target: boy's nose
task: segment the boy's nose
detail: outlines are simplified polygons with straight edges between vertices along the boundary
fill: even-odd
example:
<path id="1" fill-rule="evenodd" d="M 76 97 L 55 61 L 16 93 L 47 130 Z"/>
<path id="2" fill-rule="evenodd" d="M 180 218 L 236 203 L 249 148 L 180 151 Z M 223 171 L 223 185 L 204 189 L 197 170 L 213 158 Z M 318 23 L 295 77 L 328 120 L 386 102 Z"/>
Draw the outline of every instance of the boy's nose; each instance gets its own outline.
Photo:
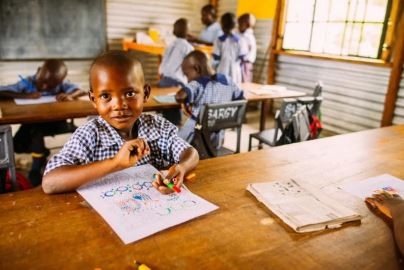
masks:
<path id="1" fill-rule="evenodd" d="M 125 98 L 124 98 L 119 97 L 115 99 L 114 109 L 119 110 L 123 109 L 127 109 L 128 107 L 127 102 Z"/>

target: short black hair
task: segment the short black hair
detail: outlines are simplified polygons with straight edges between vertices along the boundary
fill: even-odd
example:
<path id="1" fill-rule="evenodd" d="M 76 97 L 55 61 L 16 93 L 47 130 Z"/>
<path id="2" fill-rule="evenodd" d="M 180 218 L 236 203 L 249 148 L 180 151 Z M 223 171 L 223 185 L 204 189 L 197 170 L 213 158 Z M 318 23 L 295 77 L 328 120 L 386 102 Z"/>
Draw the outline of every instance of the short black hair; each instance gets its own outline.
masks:
<path id="1" fill-rule="evenodd" d="M 185 57 L 183 61 L 190 59 L 191 59 L 194 61 L 195 65 L 199 66 L 200 72 L 201 75 L 206 76 L 210 75 L 209 76 L 213 73 L 210 67 L 209 63 L 209 59 L 207 55 L 203 52 L 198 50 L 195 50 L 191 52 Z"/>
<path id="2" fill-rule="evenodd" d="M 221 19 L 221 23 L 223 31 L 230 30 L 234 29 L 236 25 L 236 17 L 234 13 L 231 13 L 229 12 L 222 15 Z"/>
<path id="3" fill-rule="evenodd" d="M 139 80 L 142 85 L 144 85 L 145 81 L 142 67 L 140 62 L 136 58 L 132 57 L 129 53 L 125 51 L 115 50 L 111 50 L 100 54 L 93 62 L 90 67 L 90 74 L 89 78 L 90 82 L 90 91 L 92 91 L 92 87 L 91 82 L 92 71 L 95 66 L 100 66 L 113 67 L 118 69 L 122 71 L 122 73 L 126 71 L 133 70 L 135 73 L 136 79 Z"/>
<path id="4" fill-rule="evenodd" d="M 187 19 L 183 18 L 179 18 L 174 24 L 173 34 L 177 37 L 180 38 L 186 38 L 188 28 L 187 30 L 187 27 L 188 23 Z"/>
<path id="5" fill-rule="evenodd" d="M 66 76 L 67 72 L 67 68 L 64 62 L 65 61 L 63 61 L 59 59 L 46 59 L 42 65 L 42 69 L 44 69 L 46 70 L 55 76 Z"/>
<path id="6" fill-rule="evenodd" d="M 201 8 L 202 12 L 210 13 L 215 20 L 217 18 L 216 9 L 213 5 L 209 4 L 206 5 Z"/>

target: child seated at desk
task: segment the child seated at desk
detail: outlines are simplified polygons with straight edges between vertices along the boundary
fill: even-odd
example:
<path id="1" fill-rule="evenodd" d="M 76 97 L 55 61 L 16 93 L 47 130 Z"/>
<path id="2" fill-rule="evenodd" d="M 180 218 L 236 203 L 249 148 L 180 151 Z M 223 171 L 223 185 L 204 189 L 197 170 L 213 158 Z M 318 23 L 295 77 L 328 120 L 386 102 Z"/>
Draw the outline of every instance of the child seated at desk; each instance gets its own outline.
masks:
<path id="1" fill-rule="evenodd" d="M 247 49 L 246 45 L 242 39 L 238 35 L 233 33 L 236 25 L 236 16 L 232 13 L 225 13 L 221 18 L 221 23 L 224 34 L 217 39 L 214 44 L 213 57 L 214 60 L 213 65 L 216 69 L 216 71 L 230 77 L 234 83 L 238 84 L 241 83 L 241 63 L 243 59 L 247 53 Z"/>
<path id="2" fill-rule="evenodd" d="M 57 101 L 64 101 L 76 99 L 85 93 L 80 89 L 78 85 L 70 83 L 64 80 L 67 75 L 67 68 L 65 64 L 62 60 L 52 59 L 47 59 L 37 71 L 35 75 L 23 78 L 18 82 L 12 85 L 0 86 L 0 98 L 15 98 L 34 99 L 44 96 L 55 95 Z M 14 151 L 18 153 L 31 153 L 33 158 L 31 169 L 28 176 L 33 186 L 41 184 L 43 170 L 46 163 L 46 159 L 49 154 L 49 150 L 45 147 L 44 136 L 54 135 L 70 131 L 71 129 L 66 120 L 44 123 L 22 124 L 14 137 Z"/>
<path id="3" fill-rule="evenodd" d="M 230 78 L 220 73 L 214 74 L 210 69 L 207 56 L 202 51 L 194 51 L 187 55 L 182 64 L 182 70 L 187 77 L 189 82 L 186 86 L 176 93 L 176 101 L 183 104 L 186 111 L 190 116 L 185 123 L 183 127 L 180 127 L 179 136 L 188 142 L 192 142 L 194 135 L 194 128 L 200 111 L 204 104 L 212 104 L 244 99 L 243 92 Z M 224 137 L 224 131 L 221 131 L 212 138 L 211 139 L 212 147 L 220 148 L 223 143 Z"/>
<path id="4" fill-rule="evenodd" d="M 253 29 L 255 22 L 255 16 L 249 13 L 245 13 L 238 18 L 238 27 L 240 39 L 243 40 L 247 47 L 247 53 L 244 57 L 241 63 L 242 82 L 252 82 L 253 76 L 253 65 L 256 59 L 257 48 L 256 45 L 256 40 L 254 36 Z"/>
<path id="5" fill-rule="evenodd" d="M 42 187 L 45 193 L 57 193 L 71 191 L 86 183 L 114 172 L 136 165 L 151 164 L 160 170 L 169 167 L 167 178 L 172 179 L 177 187 L 181 186 L 185 174 L 195 167 L 199 160 L 197 151 L 177 135 L 177 128 L 162 117 L 142 114 L 143 105 L 149 97 L 151 89 L 145 82 L 141 64 L 122 51 L 109 51 L 96 58 L 90 69 L 90 99 L 97 111 L 99 116 L 78 128 L 60 152 L 51 158 L 46 167 L 44 175 Z M 160 179 L 153 182 L 153 186 L 162 193 L 169 193 L 173 191 L 167 188 Z"/>
<path id="6" fill-rule="evenodd" d="M 189 27 L 187 19 L 182 18 L 177 20 L 174 24 L 174 28 L 173 33 L 177 38 L 167 47 L 163 56 L 162 62 L 159 69 L 159 73 L 161 77 L 158 87 L 170 87 L 183 86 L 186 82 L 186 78 L 183 73 L 181 69 L 181 64 L 186 55 L 194 49 L 190 43 L 185 39 L 187 35 Z M 175 125 L 179 125 L 181 122 L 181 113 L 180 109 L 170 109 L 168 110 L 164 110 L 162 113 L 164 117 Z"/>

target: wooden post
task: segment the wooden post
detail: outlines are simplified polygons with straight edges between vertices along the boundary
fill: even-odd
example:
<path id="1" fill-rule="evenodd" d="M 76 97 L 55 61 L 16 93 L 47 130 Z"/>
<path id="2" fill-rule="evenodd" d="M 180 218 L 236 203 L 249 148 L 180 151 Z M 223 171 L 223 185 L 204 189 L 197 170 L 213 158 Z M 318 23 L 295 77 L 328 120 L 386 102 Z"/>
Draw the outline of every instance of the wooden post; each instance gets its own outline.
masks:
<path id="1" fill-rule="evenodd" d="M 384 108 L 381 125 L 383 127 L 392 125 L 393 118 L 394 116 L 395 106 L 399 90 L 401 77 L 403 69 L 404 51 L 404 20 L 403 9 L 401 9 L 400 15 L 400 19 L 397 30 L 397 38 L 394 50 L 393 64 L 389 81 L 388 88 L 384 104 Z"/>
<path id="2" fill-rule="evenodd" d="M 279 32 L 281 20 L 281 11 L 285 2 L 283 1 L 285 0 L 278 0 L 276 6 L 275 17 L 273 22 L 273 26 L 271 40 L 271 47 L 268 62 L 269 60 L 268 67 L 268 74 L 267 83 L 270 84 L 274 84 L 275 82 L 275 75 L 276 63 L 277 57 L 276 52 L 280 43 L 278 42 L 279 36 Z"/>

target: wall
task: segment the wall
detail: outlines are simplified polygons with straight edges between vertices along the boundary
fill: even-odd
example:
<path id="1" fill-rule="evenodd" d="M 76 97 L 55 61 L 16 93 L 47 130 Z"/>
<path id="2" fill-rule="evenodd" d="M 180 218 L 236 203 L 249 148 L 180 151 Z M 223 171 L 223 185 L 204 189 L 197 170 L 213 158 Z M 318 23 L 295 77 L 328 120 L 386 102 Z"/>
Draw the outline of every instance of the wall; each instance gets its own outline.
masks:
<path id="1" fill-rule="evenodd" d="M 200 8 L 209 2 L 206 0 L 172 0 L 168 1 L 162 0 L 106 0 L 107 34 L 109 49 L 121 49 L 120 42 L 123 37 L 134 37 L 135 31 L 145 31 L 151 26 L 171 31 L 173 22 L 180 17 L 185 17 L 190 21 L 193 32 L 198 32 L 202 29 L 202 25 L 200 21 Z M 12 83 L 18 80 L 18 75 L 24 76 L 34 74 L 41 61 L 0 61 L 0 85 Z M 79 83 L 83 89 L 88 90 L 88 70 L 91 60 L 82 61 L 66 60 L 66 63 L 69 69 L 68 79 L 75 83 Z M 157 76 L 158 60 L 156 56 L 140 53 L 133 53 L 139 58 L 143 65 L 147 81 L 152 84 L 156 84 L 157 80 Z"/>

